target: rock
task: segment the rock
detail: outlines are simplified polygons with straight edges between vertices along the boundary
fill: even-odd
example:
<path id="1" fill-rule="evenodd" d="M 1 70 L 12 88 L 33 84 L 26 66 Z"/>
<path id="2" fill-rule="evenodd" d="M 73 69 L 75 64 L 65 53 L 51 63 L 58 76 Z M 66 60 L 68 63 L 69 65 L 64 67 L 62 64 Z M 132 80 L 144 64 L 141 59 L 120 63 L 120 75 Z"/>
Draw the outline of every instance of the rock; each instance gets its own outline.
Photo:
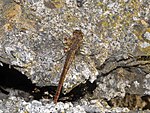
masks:
<path id="1" fill-rule="evenodd" d="M 0 26 L 1 24 L 0 33 L 0 61 L 3 63 L 7 63 L 26 75 L 32 82 L 41 87 L 44 86 L 57 86 L 64 65 L 66 54 L 64 51 L 65 46 L 64 37 L 71 39 L 74 30 L 79 29 L 83 32 L 84 36 L 83 43 L 75 56 L 74 60 L 66 76 L 65 82 L 63 86 L 63 93 L 68 93 L 75 87 L 82 83 L 84 83 L 88 80 L 92 82 L 96 82 L 97 86 L 92 96 L 98 99 L 104 98 L 108 101 L 118 97 L 123 98 L 128 94 L 133 94 L 137 95 L 141 98 L 150 95 L 150 85 L 149 83 L 150 79 L 149 74 L 150 76 L 150 27 L 149 10 L 150 3 L 147 1 L 137 1 L 139 0 L 131 1 L 127 0 L 121 1 L 95 1 L 97 0 L 86 1 L 78 0 L 74 1 L 68 0 L 64 1 L 60 0 L 29 0 L 25 1 L 14 0 L 14 3 L 10 0 L 0 0 Z M 81 112 L 86 112 L 89 107 L 75 106 L 74 104 L 66 106 L 73 106 L 68 109 L 74 111 L 74 109 Z M 36 103 L 37 109 L 41 108 L 41 103 Z M 59 106 L 64 106 L 64 103 L 59 103 Z M 116 111 L 120 109 L 125 109 L 123 108 L 116 108 Z M 31 104 L 27 106 L 31 108 Z M 56 111 L 55 107 L 53 110 Z"/>
<path id="2" fill-rule="evenodd" d="M 32 82 L 39 86 L 44 86 L 53 85 L 57 86 L 64 63 L 65 59 L 64 46 L 64 42 L 63 44 L 64 37 L 72 37 L 72 30 L 78 29 L 85 30 L 75 26 L 73 27 L 66 24 L 68 24 L 66 20 L 68 17 L 67 8 L 68 6 L 61 7 L 66 13 L 63 14 L 56 8 L 54 13 L 51 9 L 47 9 L 44 5 L 43 1 L 36 2 L 32 5 L 27 4 L 21 5 L 21 3 L 17 4 L 14 2 L 10 2 L 6 5 L 6 1 L 3 1 L 2 6 L 5 6 L 6 10 L 2 14 L 2 20 L 1 37 L 0 48 L 1 46 L 0 53 L 0 58 L 2 62 L 9 64 L 16 68 L 18 70 L 25 74 L 28 78 L 32 80 Z M 87 79 L 91 79 L 91 82 L 95 80 L 98 73 L 97 69 L 95 68 L 95 64 L 90 57 L 84 55 L 80 55 L 79 51 L 79 55 L 75 56 L 75 59 L 66 77 L 66 81 L 64 84 L 64 92 L 68 92 L 74 87 L 80 84 L 80 83 L 84 83 Z M 16 9 L 19 13 L 14 13 Z M 57 18 L 60 13 L 60 18 Z M 35 7 L 35 10 L 31 9 Z M 74 21 L 69 23 L 71 24 L 75 21 Z M 59 28 L 64 27 L 61 29 Z M 80 21 L 78 24 L 79 25 Z"/>
<path id="3" fill-rule="evenodd" d="M 32 113 L 46 113 L 53 112 L 57 113 L 61 112 L 70 113 L 79 113 L 77 112 L 81 113 L 94 112 L 108 112 L 115 111 L 121 112 L 130 111 L 126 108 L 116 108 L 116 110 L 115 109 L 107 108 L 99 103 L 101 106 L 101 108 L 98 107 L 100 106 L 93 105 L 87 106 L 89 105 L 74 105 L 70 102 L 66 103 L 58 102 L 56 106 L 53 102 L 47 103 L 46 104 L 43 100 L 43 105 L 42 102 L 34 100 L 30 102 L 27 102 L 17 97 L 11 96 L 13 97 L 9 97 L 9 98 L 2 101 L 0 101 L 0 106 L 1 112 L 6 112 L 4 113 L 10 112 L 25 113 L 23 112 Z"/>

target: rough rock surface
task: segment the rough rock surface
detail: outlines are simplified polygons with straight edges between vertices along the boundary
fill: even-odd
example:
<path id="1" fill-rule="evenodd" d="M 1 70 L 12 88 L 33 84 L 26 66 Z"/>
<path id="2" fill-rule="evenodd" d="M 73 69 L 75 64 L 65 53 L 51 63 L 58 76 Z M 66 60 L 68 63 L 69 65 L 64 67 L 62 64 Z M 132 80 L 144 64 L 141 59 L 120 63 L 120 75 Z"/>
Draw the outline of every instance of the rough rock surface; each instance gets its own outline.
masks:
<path id="1" fill-rule="evenodd" d="M 101 97 L 105 99 L 115 106 L 122 106 L 122 102 L 114 101 L 120 98 L 131 98 L 126 94 L 138 95 L 135 100 L 142 101 L 141 97 L 146 96 L 150 96 L 150 0 L 1 0 L 0 3 L 0 61 L 3 63 L 7 63 L 24 74 L 34 83 L 38 86 L 57 86 L 65 60 L 66 54 L 64 51 L 65 45 L 64 38 L 66 37 L 70 39 L 74 30 L 79 29 L 84 33 L 84 40 L 67 74 L 63 89 L 65 93 L 69 92 L 75 87 L 82 83 L 84 83 L 88 80 L 96 82 L 97 86 L 92 96 L 100 101 Z M 87 112 L 80 101 L 79 107 L 74 104 L 67 104 L 69 110 L 80 109 L 78 112 L 82 111 Z M 143 108 L 150 103 L 150 100 L 135 104 L 135 108 Z M 21 99 L 17 97 L 10 98 L 3 101 L 10 104 L 9 100 L 19 101 L 20 105 L 18 106 L 22 106 Z M 29 108 L 31 105 L 29 103 L 23 102 Z M 60 103 L 62 106 L 65 106 L 65 103 Z M 38 104 L 43 105 L 40 101 Z M 54 106 L 52 102 L 50 106 Z M 34 101 L 30 102 L 34 104 Z"/>
<path id="2" fill-rule="evenodd" d="M 13 97 L 8 98 L 6 102 L 6 100 L 0 101 L 0 113 L 3 113 L 5 111 L 4 113 L 9 113 L 10 113 L 10 110 L 13 113 L 51 113 L 64 113 L 62 112 L 69 113 L 91 113 L 96 112 L 101 113 L 118 111 L 116 112 L 126 112 L 130 111 L 126 108 L 116 108 L 112 109 L 108 106 L 107 105 L 105 109 L 100 102 L 94 101 L 90 103 L 86 103 L 82 104 L 82 102 L 80 105 L 72 104 L 71 102 L 65 103 L 59 102 L 56 106 L 53 102 L 49 103 L 48 102 L 44 100 L 41 102 L 34 100 L 30 102 L 27 102 L 19 98 L 18 98 L 11 96 Z M 14 107 L 9 107 L 12 106 Z"/>

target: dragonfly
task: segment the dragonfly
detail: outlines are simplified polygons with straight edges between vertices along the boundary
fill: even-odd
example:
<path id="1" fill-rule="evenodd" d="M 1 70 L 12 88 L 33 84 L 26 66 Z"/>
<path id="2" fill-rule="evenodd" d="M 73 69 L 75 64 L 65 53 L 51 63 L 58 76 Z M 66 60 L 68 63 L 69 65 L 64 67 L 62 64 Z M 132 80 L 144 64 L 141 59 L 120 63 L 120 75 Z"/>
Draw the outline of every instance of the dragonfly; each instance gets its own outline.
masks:
<path id="1" fill-rule="evenodd" d="M 80 30 L 74 30 L 73 33 L 73 35 L 71 39 L 71 44 L 69 46 L 69 50 L 68 50 L 64 65 L 61 75 L 58 86 L 56 92 L 55 96 L 54 97 L 54 103 L 56 104 L 58 100 L 62 87 L 67 73 L 69 69 L 69 68 L 73 61 L 76 53 L 78 49 L 79 49 L 81 44 L 82 44 L 83 38 L 83 32 Z"/>

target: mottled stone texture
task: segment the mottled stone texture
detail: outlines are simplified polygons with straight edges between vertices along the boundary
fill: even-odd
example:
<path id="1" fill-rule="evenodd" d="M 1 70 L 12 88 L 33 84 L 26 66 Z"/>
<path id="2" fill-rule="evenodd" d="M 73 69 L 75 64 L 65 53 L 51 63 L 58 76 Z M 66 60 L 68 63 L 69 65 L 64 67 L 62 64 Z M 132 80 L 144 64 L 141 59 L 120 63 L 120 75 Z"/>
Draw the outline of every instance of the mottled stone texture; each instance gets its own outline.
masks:
<path id="1" fill-rule="evenodd" d="M 99 98 L 102 97 L 109 100 L 117 96 L 124 97 L 126 93 L 144 95 L 150 95 L 150 21 L 150 4 L 149 0 L 90 0 L 82 1 L 81 7 L 75 0 L 38 0 L 40 1 L 32 0 L 27 0 L 23 1 L 14 0 L 15 2 L 8 0 L 1 0 L 0 3 L 0 61 L 9 64 L 26 75 L 34 83 L 40 86 L 53 85 L 57 86 L 64 63 L 66 57 L 64 51 L 65 45 L 64 38 L 66 37 L 70 39 L 74 30 L 79 29 L 84 33 L 84 41 L 75 57 L 74 61 L 71 66 L 67 75 L 64 85 L 64 90 L 67 92 L 79 84 L 84 82 L 89 79 L 92 83 L 95 79 L 97 83 L 97 87 L 94 92 L 94 96 Z"/>

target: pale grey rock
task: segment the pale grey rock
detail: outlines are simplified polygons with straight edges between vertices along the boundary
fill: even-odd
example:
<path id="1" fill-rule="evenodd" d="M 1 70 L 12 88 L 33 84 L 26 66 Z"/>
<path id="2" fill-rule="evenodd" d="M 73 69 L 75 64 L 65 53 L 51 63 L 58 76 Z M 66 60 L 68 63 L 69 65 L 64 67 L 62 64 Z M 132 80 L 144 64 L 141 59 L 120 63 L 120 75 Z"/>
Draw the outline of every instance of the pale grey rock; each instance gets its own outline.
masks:
<path id="1" fill-rule="evenodd" d="M 150 63 L 150 41 L 149 43 L 150 20 L 149 16 L 150 12 L 150 2 L 147 0 L 136 1 L 132 2 L 128 0 L 121 1 L 103 0 L 85 0 L 81 7 L 77 7 L 77 1 L 73 0 L 65 0 L 67 1 L 60 0 L 56 2 L 55 0 L 28 0 L 23 2 L 16 0 L 15 4 L 8 0 L 1 0 L 0 3 L 0 61 L 11 65 L 18 70 L 26 75 L 34 83 L 39 86 L 50 86 L 54 85 L 57 86 L 65 60 L 64 45 L 64 38 L 66 37 L 71 38 L 73 30 L 79 29 L 83 32 L 84 36 L 83 44 L 76 55 L 74 61 L 69 70 L 63 87 L 65 93 L 69 91 L 76 86 L 87 81 L 89 78 L 92 83 L 96 79 L 97 86 L 92 95 L 96 98 L 104 98 L 108 100 L 117 97 L 124 97 L 126 93 L 135 94 L 142 96 L 149 95 L 150 93 L 149 75 L 150 71 L 149 67 Z M 27 109 L 30 110 L 32 104 L 38 112 L 45 112 L 39 110 L 43 109 L 47 110 L 51 109 L 53 112 L 57 112 L 56 108 L 45 108 L 41 102 L 33 101 L 29 103 L 24 102 L 24 106 L 28 105 Z M 73 104 L 65 105 L 65 107 L 70 105 L 68 113 L 75 110 L 84 112 L 90 107 L 74 106 Z M 14 101 L 21 101 L 15 97 L 6 101 L 5 105 L 12 106 Z M 116 108 L 113 112 L 119 112 L 124 108 Z M 16 109 L 14 108 L 8 108 L 8 111 L 12 110 L 14 113 Z M 64 103 L 59 103 L 59 104 L 63 109 Z M 92 109 L 100 110 L 94 106 Z M 25 111 L 20 108 L 20 112 Z"/>
<path id="2" fill-rule="evenodd" d="M 60 10 L 57 9 L 53 10 L 45 7 L 43 1 L 39 1 L 32 4 L 21 3 L 25 5 L 23 6 L 14 3 L 10 3 L 5 6 L 11 9 L 4 11 L 3 16 L 9 17 L 10 12 L 12 11 L 11 8 L 16 8 L 19 13 L 15 14 L 17 16 L 11 20 L 16 22 L 16 27 L 11 30 L 7 29 L 7 25 L 11 27 L 11 23 L 6 19 L 7 23 L 4 22 L 2 30 L 3 36 L 1 36 L 0 51 L 0 57 L 1 61 L 13 66 L 24 74 L 35 83 L 40 86 L 54 85 L 58 85 L 59 78 L 64 64 L 66 53 L 63 52 L 65 47 L 63 41 L 65 37 L 71 37 L 73 30 L 77 29 L 81 29 L 85 35 L 87 31 L 87 27 L 84 28 L 84 24 L 81 28 L 79 22 L 73 27 L 69 26 L 73 22 L 67 23 L 65 19 L 69 13 L 68 10 L 68 5 L 65 6 Z M 95 64 L 90 57 L 85 55 L 81 55 L 79 49 L 79 53 L 75 57 L 75 59 L 68 72 L 64 85 L 64 92 L 68 92 L 74 87 L 84 82 L 89 79 L 92 83 L 95 80 L 98 73 L 97 69 L 95 68 Z M 81 11 L 77 12 L 80 18 L 83 15 Z M 24 14 L 31 15 L 28 17 L 24 17 Z M 73 14 L 73 10 L 69 10 L 71 15 Z M 85 49 L 89 51 L 88 48 L 87 46 Z M 29 10 L 25 13 L 24 10 Z M 75 10 L 79 10 L 76 7 Z M 29 2 L 31 1 L 27 1 L 27 3 Z M 5 29 L 4 31 L 3 33 L 3 29 Z M 5 0 L 4 3 L 5 5 Z M 33 11 L 32 9 L 33 6 Z M 86 41 L 86 36 L 85 39 Z"/>
<path id="3" fill-rule="evenodd" d="M 8 113 L 12 112 L 13 113 L 26 113 L 24 112 L 33 113 L 50 113 L 48 112 L 57 113 L 63 112 L 68 113 L 84 113 L 99 112 L 104 113 L 111 112 L 115 112 L 117 113 L 122 112 L 126 112 L 130 111 L 126 108 L 114 108 L 112 109 L 109 107 L 108 106 L 106 107 L 99 102 L 97 101 L 98 102 L 96 106 L 96 103 L 93 103 L 93 105 L 89 105 L 90 103 L 86 105 L 83 105 L 79 103 L 77 103 L 81 105 L 74 105 L 73 103 L 69 102 L 65 103 L 59 102 L 55 105 L 53 102 L 47 103 L 42 103 L 44 102 L 34 100 L 30 102 L 27 102 L 22 99 L 18 97 L 12 96 L 11 96 L 7 99 L 0 100 L 0 107 L 1 111 L 0 112 Z"/>

